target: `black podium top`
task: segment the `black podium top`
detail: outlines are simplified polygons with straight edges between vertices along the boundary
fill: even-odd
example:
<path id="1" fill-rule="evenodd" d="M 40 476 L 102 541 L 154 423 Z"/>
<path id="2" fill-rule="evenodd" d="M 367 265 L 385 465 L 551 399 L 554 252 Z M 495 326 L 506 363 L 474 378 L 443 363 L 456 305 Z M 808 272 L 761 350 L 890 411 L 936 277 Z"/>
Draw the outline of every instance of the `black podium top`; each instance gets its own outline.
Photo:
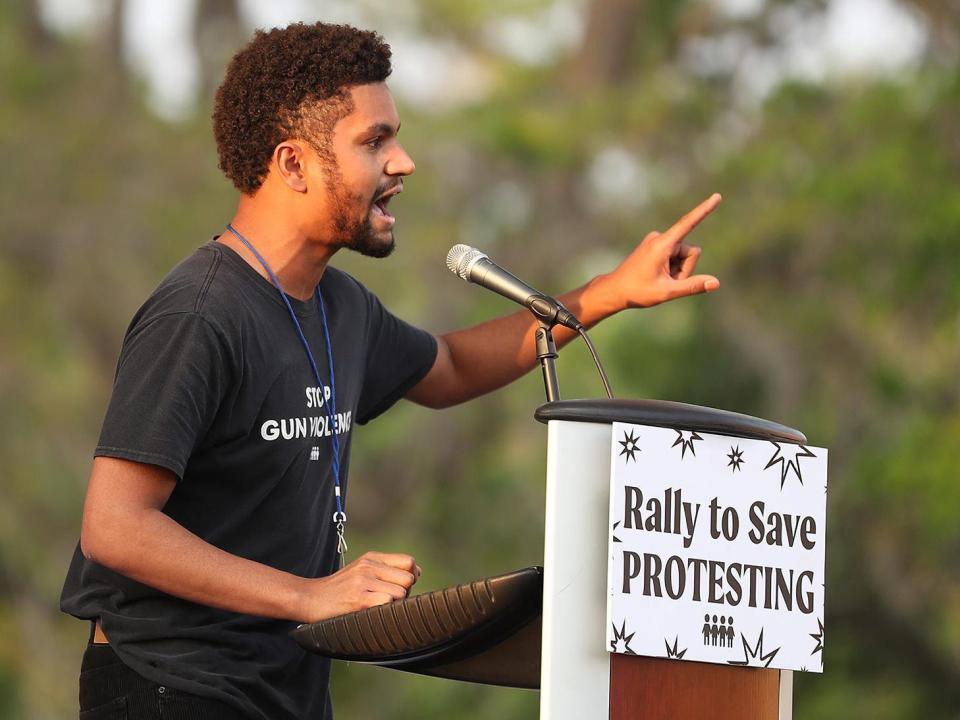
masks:
<path id="1" fill-rule="evenodd" d="M 600 423 L 621 422 L 702 431 L 711 433 L 766 440 L 800 444 L 806 443 L 806 436 L 799 431 L 777 423 L 747 415 L 701 406 L 668 401 L 643 399 L 579 399 L 558 401 L 541 405 L 535 412 L 535 419 L 544 423 L 554 420 Z"/>
<path id="2" fill-rule="evenodd" d="M 536 689 L 540 684 L 541 625 L 543 570 L 538 566 L 410 597 L 298 627 L 290 634 L 304 649 L 328 657 L 452 679 L 513 687 Z"/>

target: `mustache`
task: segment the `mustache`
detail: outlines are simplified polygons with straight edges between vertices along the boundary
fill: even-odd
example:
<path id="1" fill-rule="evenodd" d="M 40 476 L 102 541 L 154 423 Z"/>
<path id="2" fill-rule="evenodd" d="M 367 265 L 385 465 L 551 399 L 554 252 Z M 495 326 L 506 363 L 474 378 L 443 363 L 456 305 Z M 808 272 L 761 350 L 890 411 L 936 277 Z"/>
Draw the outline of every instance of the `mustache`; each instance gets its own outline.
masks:
<path id="1" fill-rule="evenodd" d="M 403 191 L 403 179 L 397 179 L 396 181 L 386 183 L 377 188 L 371 202 L 375 202 L 384 195 L 390 192 L 395 188 L 399 188 L 398 193 Z"/>

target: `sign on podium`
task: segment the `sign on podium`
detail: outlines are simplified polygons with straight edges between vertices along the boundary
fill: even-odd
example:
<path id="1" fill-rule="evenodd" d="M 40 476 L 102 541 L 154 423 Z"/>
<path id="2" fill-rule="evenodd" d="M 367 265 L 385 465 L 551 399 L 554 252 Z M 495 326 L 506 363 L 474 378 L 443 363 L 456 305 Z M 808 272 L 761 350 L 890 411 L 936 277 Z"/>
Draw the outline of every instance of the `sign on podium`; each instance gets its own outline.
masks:
<path id="1" fill-rule="evenodd" d="M 796 444 L 616 422 L 612 424 L 607 640 L 611 652 L 731 665 L 822 672 L 825 521 L 827 478 L 827 449 Z"/>

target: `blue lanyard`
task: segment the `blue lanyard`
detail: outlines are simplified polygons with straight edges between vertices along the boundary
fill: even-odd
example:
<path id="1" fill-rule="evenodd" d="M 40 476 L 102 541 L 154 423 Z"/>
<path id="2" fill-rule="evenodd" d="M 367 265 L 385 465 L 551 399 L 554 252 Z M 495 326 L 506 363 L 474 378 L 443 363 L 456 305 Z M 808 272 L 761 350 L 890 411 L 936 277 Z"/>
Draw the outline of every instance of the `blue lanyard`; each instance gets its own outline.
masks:
<path id="1" fill-rule="evenodd" d="M 347 546 L 345 539 L 344 528 L 347 519 L 342 503 L 340 476 L 339 438 L 337 432 L 336 396 L 332 348 L 323 298 L 318 286 L 315 290 L 315 296 L 320 310 L 328 360 L 330 395 L 329 402 L 325 397 L 324 401 L 332 443 L 332 468 L 334 477 L 336 510 L 333 515 L 332 520 L 337 532 L 338 540 L 337 550 L 342 564 Z M 324 387 L 315 359 L 295 312 L 292 307 L 276 276 L 265 259 L 247 239 L 228 223 L 226 228 L 250 250 L 264 268 L 280 295 L 289 312 L 319 387 Z"/>

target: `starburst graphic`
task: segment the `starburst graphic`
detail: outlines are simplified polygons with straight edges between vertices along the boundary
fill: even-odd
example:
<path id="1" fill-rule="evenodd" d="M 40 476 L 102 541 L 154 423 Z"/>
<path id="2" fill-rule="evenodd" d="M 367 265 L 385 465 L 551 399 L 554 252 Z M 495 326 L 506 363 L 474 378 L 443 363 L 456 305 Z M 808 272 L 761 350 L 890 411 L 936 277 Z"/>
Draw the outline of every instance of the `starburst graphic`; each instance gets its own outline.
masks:
<path id="1" fill-rule="evenodd" d="M 640 452 L 638 445 L 639 436 L 634 436 L 632 428 L 628 434 L 624 430 L 623 440 L 618 442 L 623 448 L 619 456 L 626 456 L 625 462 L 636 461 L 635 453 Z"/>
<path id="2" fill-rule="evenodd" d="M 664 640 L 665 646 L 666 648 L 667 658 L 682 659 L 688 648 L 678 651 L 678 636 L 675 636 L 674 642 L 672 648 L 665 637 Z"/>
<path id="3" fill-rule="evenodd" d="M 756 660 L 758 665 L 768 668 L 778 652 L 780 648 L 778 647 L 765 654 L 763 646 L 764 631 L 762 628 L 754 648 L 750 647 L 746 639 L 745 633 L 741 633 L 741 638 L 745 657 L 741 660 L 728 660 L 728 664 L 742 666 L 750 666 L 752 660 Z"/>
<path id="4" fill-rule="evenodd" d="M 803 480 L 800 467 L 800 458 L 807 457 L 817 457 L 809 449 L 802 445 L 790 446 L 800 449 L 793 451 L 788 451 L 784 455 L 780 443 L 772 442 L 775 448 L 775 452 L 772 458 L 768 462 L 764 469 L 768 469 L 780 462 L 781 482 L 781 490 L 786 480 L 790 470 L 792 469 L 798 480 L 803 484 Z M 788 459 L 789 454 L 793 455 L 792 459 Z"/>
<path id="5" fill-rule="evenodd" d="M 818 632 L 809 634 L 816 642 L 816 646 L 810 655 L 820 652 L 822 658 L 822 652 L 824 645 L 824 628 L 821 620 L 817 619 L 818 627 Z"/>
<path id="6" fill-rule="evenodd" d="M 685 453 L 687 449 L 691 449 L 691 454 L 695 456 L 694 442 L 702 439 L 703 438 L 693 431 L 688 431 L 674 430 L 677 434 L 677 438 L 671 447 L 681 446 L 681 459 L 685 458 Z"/>
<path id="7" fill-rule="evenodd" d="M 732 472 L 734 473 L 739 470 L 741 465 L 745 463 L 743 456 L 743 452 L 739 449 L 739 444 L 735 448 L 731 446 L 731 451 L 727 456 L 729 460 L 728 466 L 732 468 Z"/>
<path id="8" fill-rule="evenodd" d="M 614 634 L 614 639 L 610 641 L 611 651 L 616 653 L 630 655 L 637 655 L 628 645 L 636 633 L 626 634 L 625 621 L 624 619 L 619 630 L 616 627 L 612 622 L 612 627 Z M 620 649 L 620 643 L 622 640 L 622 649 Z"/>

